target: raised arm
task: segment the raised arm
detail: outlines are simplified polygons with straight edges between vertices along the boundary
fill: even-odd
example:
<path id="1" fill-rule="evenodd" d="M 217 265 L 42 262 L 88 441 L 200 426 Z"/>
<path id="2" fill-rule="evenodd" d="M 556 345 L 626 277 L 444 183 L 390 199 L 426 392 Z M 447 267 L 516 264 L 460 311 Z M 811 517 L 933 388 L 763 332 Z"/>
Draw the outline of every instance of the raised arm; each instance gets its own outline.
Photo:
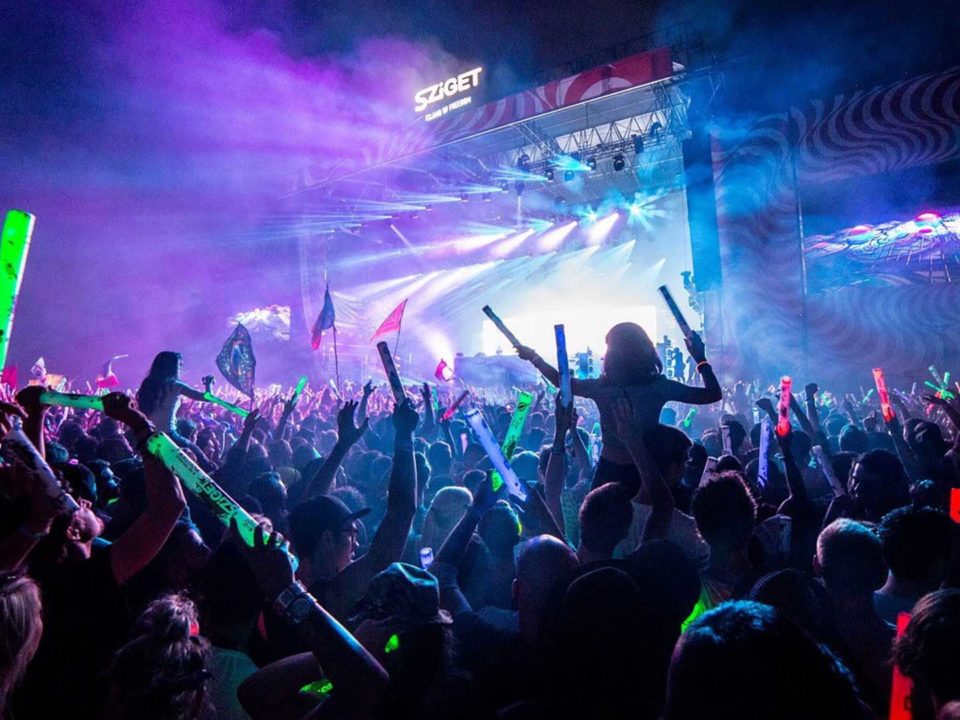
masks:
<path id="1" fill-rule="evenodd" d="M 143 453 L 147 508 L 109 549 L 111 563 L 115 579 L 120 586 L 149 563 L 163 546 L 186 506 L 186 501 L 178 479 L 158 460 L 148 453 Z M 112 393 L 103 397 L 105 414 L 123 423 L 133 431 L 139 444 L 145 441 L 153 431 L 146 416 L 130 407 L 130 398 L 120 393 Z"/>
<path id="2" fill-rule="evenodd" d="M 185 383 L 176 380 L 172 385 L 176 392 L 180 395 L 196 401 L 205 401 L 204 394 L 203 392 L 198 391 Z"/>
<path id="3" fill-rule="evenodd" d="M 397 405 L 393 414 L 395 435 L 394 454 L 388 489 L 387 510 L 371 542 L 369 551 L 342 571 L 337 580 L 343 590 L 343 598 L 358 599 L 373 577 L 392 563 L 401 559 L 417 508 L 417 480 L 413 446 L 415 430 L 419 421 L 419 416 L 408 400 Z"/>
<path id="4" fill-rule="evenodd" d="M 18 481 L 25 481 L 28 485 L 26 491 L 30 499 L 29 511 L 25 520 L 18 528 L 0 541 L 0 572 L 8 573 L 16 571 L 23 563 L 38 541 L 49 534 L 52 523 L 60 511 L 60 507 L 56 501 L 49 497 L 41 481 L 20 465 L 0 468 L 3 491 L 12 496 L 11 485 L 23 486 Z"/>
<path id="5" fill-rule="evenodd" d="M 333 686 L 329 699 L 319 707 L 311 717 L 361 719 L 370 717 L 389 681 L 389 675 L 370 653 L 294 579 L 294 572 L 288 555 L 282 548 L 283 540 L 275 531 L 265 541 L 263 525 L 256 529 L 252 549 L 239 539 L 235 526 L 231 529 L 238 545 L 251 567 L 265 596 L 288 625 L 309 648 Z M 265 668 L 244 682 L 238 692 L 241 702 L 252 710 L 261 709 L 257 716 L 264 717 L 262 699 L 256 691 L 263 683 L 260 673 L 270 674 L 272 680 L 288 687 L 291 701 L 296 698 L 306 668 L 298 661 L 296 673 L 288 665 L 281 674 Z M 284 693 L 271 693 L 278 703 Z M 320 678 L 320 668 L 316 668 L 315 680 Z"/>
<path id="6" fill-rule="evenodd" d="M 805 387 L 805 396 L 807 416 L 811 425 L 813 426 L 814 434 L 811 434 L 811 439 L 815 439 L 815 434 L 819 433 L 821 428 L 816 399 L 816 395 L 819 390 L 817 383 L 808 383 Z"/>
<path id="7" fill-rule="evenodd" d="M 361 423 L 368 419 L 368 415 L 367 407 L 369 399 L 373 391 L 373 387 L 372 380 L 368 380 L 368 382 L 363 386 L 361 399 L 358 411 L 358 418 Z"/>
<path id="8" fill-rule="evenodd" d="M 665 381 L 665 400 L 697 405 L 711 404 L 720 401 L 723 397 L 721 385 L 716 377 L 712 367 L 706 359 L 704 343 L 698 334 L 694 333 L 692 337 L 686 341 L 689 354 L 697 362 L 696 369 L 700 373 L 703 383 L 703 387 L 696 387 L 669 380 Z"/>
<path id="9" fill-rule="evenodd" d="M 30 386 L 17 393 L 16 401 L 26 413 L 25 419 L 22 414 L 16 411 L 15 407 L 11 405 L 11 413 L 20 415 L 23 419 L 23 431 L 42 457 L 45 457 L 45 444 L 43 427 L 48 408 L 40 403 L 39 397 L 47 389 L 42 386 Z"/>
<path id="10" fill-rule="evenodd" d="M 355 424 L 354 418 L 357 407 L 357 401 L 347 401 L 337 414 L 338 432 L 338 439 L 328 456 L 315 475 L 307 484 L 304 495 L 305 500 L 320 494 L 325 494 L 329 491 L 338 469 L 349 450 L 363 435 L 369 427 L 369 419 L 364 419 L 359 427 Z"/>
<path id="11" fill-rule="evenodd" d="M 572 403 L 566 409 L 562 404 L 557 403 L 555 412 L 556 428 L 544 479 L 545 501 L 548 509 L 553 516 L 565 539 L 566 533 L 562 509 L 562 495 L 564 487 L 566 474 L 566 459 L 565 440 L 567 432 L 571 427 L 575 428 L 576 418 L 576 413 Z M 574 428 L 574 436 L 577 434 Z"/>

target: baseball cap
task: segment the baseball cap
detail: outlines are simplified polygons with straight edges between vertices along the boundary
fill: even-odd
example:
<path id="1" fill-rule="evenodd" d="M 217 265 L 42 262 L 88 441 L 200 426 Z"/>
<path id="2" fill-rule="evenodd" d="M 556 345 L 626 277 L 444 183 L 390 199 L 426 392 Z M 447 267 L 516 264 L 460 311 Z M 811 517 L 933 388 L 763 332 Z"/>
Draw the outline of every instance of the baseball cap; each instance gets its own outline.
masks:
<path id="1" fill-rule="evenodd" d="M 389 619 L 398 627 L 399 632 L 424 625 L 453 623 L 449 613 L 439 608 L 439 583 L 431 573 L 412 565 L 398 562 L 392 564 L 374 577 L 350 620 L 351 625 L 355 627 L 365 620 L 379 621 Z"/>
<path id="2" fill-rule="evenodd" d="M 347 530 L 352 522 L 369 514 L 372 510 L 367 507 L 353 513 L 344 502 L 336 497 L 328 495 L 319 495 L 296 506 L 291 512 L 288 519 L 291 540 L 295 549 L 298 554 L 312 554 L 324 531 Z"/>

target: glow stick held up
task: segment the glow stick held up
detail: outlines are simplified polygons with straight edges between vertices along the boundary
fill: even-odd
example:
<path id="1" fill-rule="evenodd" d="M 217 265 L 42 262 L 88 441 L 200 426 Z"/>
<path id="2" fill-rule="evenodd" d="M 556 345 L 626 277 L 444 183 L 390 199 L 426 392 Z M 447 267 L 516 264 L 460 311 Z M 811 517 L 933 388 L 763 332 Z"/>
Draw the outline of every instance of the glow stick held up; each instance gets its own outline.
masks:
<path id="1" fill-rule="evenodd" d="M 407 398 L 398 372 L 387 343 L 383 341 L 377 343 L 377 349 L 392 392 L 398 405 L 403 403 Z"/>
<path id="2" fill-rule="evenodd" d="M 291 405 L 296 406 L 308 382 L 308 377 L 304 375 L 300 377 L 297 385 L 294 390 L 290 400 Z"/>
<path id="3" fill-rule="evenodd" d="M 495 469 L 506 484 L 509 493 L 522 500 L 527 498 L 528 492 L 526 488 L 512 469 L 505 457 L 491 430 L 478 409 L 474 408 L 466 411 L 466 418 L 480 444 L 483 448 Z"/>
<path id="4" fill-rule="evenodd" d="M 77 409 L 90 409 L 99 411 L 103 411 L 103 402 L 102 397 L 77 393 L 66 393 L 55 391 L 46 391 L 40 394 L 39 400 L 42 404 L 54 406 L 69 407 Z"/>
<path id="5" fill-rule="evenodd" d="M 0 368 L 5 367 L 16 304 L 21 285 L 35 221 L 34 215 L 18 210 L 11 210 L 6 214 L 0 239 Z"/>
<path id="6" fill-rule="evenodd" d="M 501 447 L 504 457 L 508 461 L 512 458 L 524 428 L 525 422 L 530 410 L 534 397 L 530 392 L 518 391 L 516 405 Z M 494 479 L 494 485 L 498 488 L 497 478 L 502 482 L 499 473 L 495 470 L 493 475 Z"/>
<path id="7" fill-rule="evenodd" d="M 761 418 L 760 424 L 761 428 L 759 453 L 758 464 L 758 484 L 762 489 L 766 486 L 769 476 L 769 454 L 771 434 L 770 419 L 766 412 Z"/>
<path id="8" fill-rule="evenodd" d="M 912 720 L 911 698 L 912 688 L 912 681 L 901 673 L 898 668 L 894 665 L 891 687 L 891 692 L 889 720 Z M 902 637 L 905 633 L 910 620 L 910 613 L 902 612 L 897 615 L 896 632 L 897 639 Z"/>
<path id="9" fill-rule="evenodd" d="M 874 368 L 872 372 L 875 382 L 878 395 L 880 401 L 882 414 L 884 421 L 889 423 L 894 419 L 895 415 L 890 402 L 889 393 L 885 381 L 883 370 L 880 368 Z"/>
<path id="10" fill-rule="evenodd" d="M 451 420 L 459 407 L 466 399 L 470 394 L 468 390 L 464 390 L 457 399 L 453 402 L 449 408 L 447 408 L 441 418 L 441 420 L 445 422 Z"/>
<path id="11" fill-rule="evenodd" d="M 249 411 L 242 408 L 213 394 L 209 389 L 203 393 L 203 399 L 208 402 L 215 404 L 240 417 L 245 418 L 249 415 Z"/>
<path id="12" fill-rule="evenodd" d="M 491 308 L 489 305 L 484 305 L 482 310 L 498 329 L 507 339 L 511 344 L 515 348 L 522 345 L 519 340 L 507 327 L 495 312 Z"/>
<path id="13" fill-rule="evenodd" d="M 569 362 L 567 352 L 564 325 L 560 324 L 554 326 L 557 351 L 557 358 L 560 383 L 558 399 L 558 403 L 564 407 L 569 407 L 573 400 Z"/>
<path id="14" fill-rule="evenodd" d="M 693 337 L 694 332 L 682 313 L 680 309 L 666 285 L 660 285 L 659 290 L 672 315 L 679 326 L 685 338 L 689 340 Z"/>
<path id="15" fill-rule="evenodd" d="M 229 528 L 230 520 L 235 520 L 241 537 L 248 546 L 254 547 L 254 533 L 258 525 L 257 521 L 231 497 L 208 475 L 168 436 L 162 432 L 156 432 L 145 441 L 148 452 L 158 458 L 172 473 L 178 477 L 185 488 L 201 500 L 218 520 Z M 291 555 L 291 559 L 296 569 L 296 558 Z"/>
<path id="16" fill-rule="evenodd" d="M 792 379 L 788 376 L 781 377 L 778 421 L 776 429 L 778 437 L 785 437 L 791 431 L 791 425 L 789 416 L 791 401 L 791 395 Z"/>
<path id="17" fill-rule="evenodd" d="M 834 472 L 832 464 L 826 454 L 823 447 L 819 445 L 813 445 L 812 451 L 825 476 L 833 491 L 835 496 L 846 495 L 846 490 Z"/>
<path id="18" fill-rule="evenodd" d="M 949 509 L 949 514 L 952 520 L 957 523 L 960 523 L 960 488 L 951 488 L 950 492 Z"/>
<path id="19" fill-rule="evenodd" d="M 19 418 L 14 416 L 12 429 L 3 437 L 2 447 L 6 455 L 11 456 L 14 461 L 24 467 L 41 485 L 45 495 L 52 499 L 62 511 L 72 512 L 80 507 L 73 497 L 65 492 L 53 471 L 23 431 Z"/>

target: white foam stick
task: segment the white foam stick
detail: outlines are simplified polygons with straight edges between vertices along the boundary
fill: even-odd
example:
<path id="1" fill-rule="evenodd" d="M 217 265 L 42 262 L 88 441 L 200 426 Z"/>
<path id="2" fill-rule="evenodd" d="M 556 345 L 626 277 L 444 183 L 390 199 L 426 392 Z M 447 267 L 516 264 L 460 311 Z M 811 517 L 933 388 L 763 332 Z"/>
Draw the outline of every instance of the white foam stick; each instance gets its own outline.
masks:
<path id="1" fill-rule="evenodd" d="M 724 455 L 733 455 L 732 444 L 732 440 L 730 432 L 730 427 L 725 424 L 720 427 Z"/>
<path id="2" fill-rule="evenodd" d="M 383 341 L 377 343 L 377 348 L 391 389 L 398 404 L 402 403 L 407 399 L 404 390 L 401 380 L 387 343 Z"/>
<path id="3" fill-rule="evenodd" d="M 12 457 L 13 461 L 22 465 L 42 486 L 45 494 L 57 503 L 62 510 L 69 512 L 77 510 L 79 506 L 72 496 L 65 492 L 53 471 L 30 440 L 23 432 L 19 418 L 13 417 L 13 428 L 3 437 L 2 446 L 7 455 Z"/>
<path id="4" fill-rule="evenodd" d="M 146 446 L 147 450 L 156 457 L 173 473 L 178 477 L 185 488 L 199 498 L 219 521 L 228 527 L 232 518 L 236 521 L 240 536 L 248 546 L 254 546 L 254 533 L 258 525 L 257 521 L 196 464 L 169 436 L 161 432 L 156 432 L 147 439 Z M 297 565 L 295 556 L 290 555 L 295 569 Z"/>
<path id="5" fill-rule="evenodd" d="M 509 493 L 522 500 L 527 498 L 528 493 L 526 488 L 512 469 L 504 456 L 500 445 L 478 409 L 474 408 L 466 411 L 465 416 L 476 437 L 495 469 L 506 484 Z"/>
<path id="6" fill-rule="evenodd" d="M 761 428 L 760 441 L 758 464 L 758 484 L 762 489 L 766 486 L 769 476 L 769 454 L 771 435 L 771 422 L 768 415 L 764 413 L 760 421 Z"/>
<path id="7" fill-rule="evenodd" d="M 717 471 L 718 459 L 713 457 L 708 457 L 698 485 L 699 488 L 703 486 L 712 479 L 717 476 Z"/>
<path id="8" fill-rule="evenodd" d="M 565 334 L 564 325 L 560 324 L 555 325 L 555 336 L 556 340 L 560 385 L 558 399 L 558 403 L 564 407 L 568 407 L 572 402 L 572 395 L 570 370 L 565 339 Z"/>
<path id="9" fill-rule="evenodd" d="M 822 446 L 818 445 L 814 445 L 812 451 L 821 467 L 824 474 L 834 492 L 835 496 L 846 495 L 846 491 L 834 471 L 833 467 Z"/>

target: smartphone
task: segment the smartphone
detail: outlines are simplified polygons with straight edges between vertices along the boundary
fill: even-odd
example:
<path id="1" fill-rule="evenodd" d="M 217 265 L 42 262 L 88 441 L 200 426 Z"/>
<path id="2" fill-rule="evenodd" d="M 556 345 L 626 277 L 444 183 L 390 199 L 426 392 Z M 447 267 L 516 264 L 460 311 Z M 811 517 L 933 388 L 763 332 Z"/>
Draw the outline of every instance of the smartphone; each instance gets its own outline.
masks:
<path id="1" fill-rule="evenodd" d="M 718 459 L 714 457 L 708 457 L 698 486 L 702 486 L 717 475 L 717 471 Z"/>

